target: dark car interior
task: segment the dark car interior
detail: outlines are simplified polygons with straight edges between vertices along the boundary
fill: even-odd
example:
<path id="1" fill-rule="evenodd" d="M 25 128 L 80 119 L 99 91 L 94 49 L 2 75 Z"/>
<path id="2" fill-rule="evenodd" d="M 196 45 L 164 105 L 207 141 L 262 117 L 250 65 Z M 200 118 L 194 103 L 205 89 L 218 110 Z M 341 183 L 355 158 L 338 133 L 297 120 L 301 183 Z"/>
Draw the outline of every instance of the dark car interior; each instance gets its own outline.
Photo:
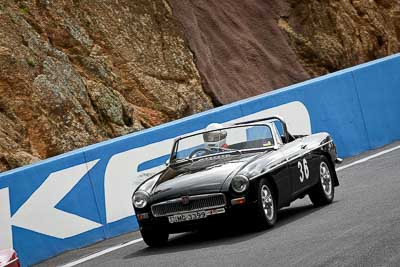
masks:
<path id="1" fill-rule="evenodd" d="M 273 138 L 263 138 L 265 139 L 260 139 L 243 142 L 229 145 L 228 148 L 231 149 L 239 149 L 237 150 L 245 149 L 260 148 L 265 147 L 269 147 L 274 145 L 274 141 Z"/>

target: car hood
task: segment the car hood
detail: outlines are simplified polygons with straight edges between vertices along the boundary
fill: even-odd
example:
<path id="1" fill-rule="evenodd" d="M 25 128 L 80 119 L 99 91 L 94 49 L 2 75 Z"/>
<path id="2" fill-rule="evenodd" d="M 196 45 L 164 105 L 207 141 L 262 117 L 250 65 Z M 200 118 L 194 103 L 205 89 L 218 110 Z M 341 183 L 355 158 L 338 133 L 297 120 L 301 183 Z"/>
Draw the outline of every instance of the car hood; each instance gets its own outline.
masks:
<path id="1" fill-rule="evenodd" d="M 217 192 L 221 191 L 222 186 L 224 182 L 229 176 L 234 174 L 244 166 L 256 156 L 255 154 L 247 154 L 239 156 L 232 156 L 227 159 L 219 159 L 214 157 L 206 160 L 201 160 L 186 164 L 184 166 L 168 168 L 160 177 L 152 191 L 152 195 L 151 202 L 158 202 L 164 200 L 176 198 L 186 195 L 192 195 Z"/>

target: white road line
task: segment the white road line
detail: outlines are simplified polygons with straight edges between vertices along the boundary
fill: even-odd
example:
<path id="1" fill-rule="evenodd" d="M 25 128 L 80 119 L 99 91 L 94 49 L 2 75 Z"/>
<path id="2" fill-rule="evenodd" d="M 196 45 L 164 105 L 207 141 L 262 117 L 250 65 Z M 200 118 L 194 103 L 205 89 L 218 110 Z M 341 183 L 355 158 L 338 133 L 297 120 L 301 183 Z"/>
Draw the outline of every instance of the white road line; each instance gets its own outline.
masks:
<path id="1" fill-rule="evenodd" d="M 90 260 L 108 253 L 133 244 L 143 241 L 143 240 L 144 239 L 140 238 L 138 239 L 137 239 L 112 247 L 99 252 L 93 254 L 75 261 L 69 263 L 64 265 L 59 266 L 61 267 L 70 267 L 75 266 L 82 263 Z"/>
<path id="2" fill-rule="evenodd" d="M 127 246 L 143 241 L 143 240 L 144 239 L 140 238 L 109 248 L 98 252 L 88 256 L 61 266 L 59 267 L 72 267 L 100 256 Z M 400 145 L 389 149 L 385 150 L 356 161 L 347 165 L 337 168 L 335 170 L 340 171 L 358 164 L 365 162 L 369 160 L 380 156 L 386 154 L 395 150 L 400 149 Z"/>
<path id="3" fill-rule="evenodd" d="M 386 154 L 395 150 L 400 149 L 400 145 L 395 147 L 394 147 L 390 149 L 385 150 L 375 154 L 369 156 L 362 159 L 356 161 L 347 165 L 337 168 L 335 169 L 338 171 L 340 171 L 358 164 L 363 163 L 369 160 L 380 156 Z"/>

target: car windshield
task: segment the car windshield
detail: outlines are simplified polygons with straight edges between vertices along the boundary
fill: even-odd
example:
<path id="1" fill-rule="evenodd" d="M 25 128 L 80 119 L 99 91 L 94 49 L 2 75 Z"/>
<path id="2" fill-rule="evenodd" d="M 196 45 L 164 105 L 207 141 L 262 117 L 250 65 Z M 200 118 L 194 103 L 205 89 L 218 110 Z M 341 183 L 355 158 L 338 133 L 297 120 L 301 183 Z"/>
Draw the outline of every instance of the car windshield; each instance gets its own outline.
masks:
<path id="1" fill-rule="evenodd" d="M 234 153 L 240 153 L 257 149 L 267 149 L 274 146 L 274 141 L 271 129 L 268 125 L 242 125 L 244 126 L 239 126 L 223 128 L 216 130 L 204 132 L 178 139 L 175 144 L 171 157 L 171 163 L 203 157 L 208 155 L 212 155 L 231 152 Z"/>

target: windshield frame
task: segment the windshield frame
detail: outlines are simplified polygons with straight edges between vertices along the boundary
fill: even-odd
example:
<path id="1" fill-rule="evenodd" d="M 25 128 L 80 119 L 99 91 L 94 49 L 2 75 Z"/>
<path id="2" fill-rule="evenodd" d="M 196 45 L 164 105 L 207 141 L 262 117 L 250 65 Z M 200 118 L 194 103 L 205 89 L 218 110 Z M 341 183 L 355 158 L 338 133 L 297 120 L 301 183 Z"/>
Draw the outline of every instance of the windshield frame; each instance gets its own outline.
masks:
<path id="1" fill-rule="evenodd" d="M 264 151 L 270 149 L 276 149 L 277 145 L 281 143 L 277 139 L 275 129 L 270 123 L 247 123 L 249 124 L 244 124 L 224 126 L 223 128 L 216 130 L 205 130 L 177 137 L 174 141 L 168 162 L 173 165 L 185 162 L 192 161 L 204 158 L 213 156 L 218 155 L 230 154 L 238 152 L 245 152 L 243 153 L 254 151 Z M 172 157 L 176 155 L 179 141 L 183 139 L 189 138 L 193 136 L 200 135 L 209 132 L 224 130 L 235 128 L 252 127 L 255 126 L 262 126 L 267 127 L 270 129 L 272 137 L 274 142 L 273 146 L 265 147 L 254 148 L 231 150 L 227 151 L 223 151 L 213 154 L 209 154 L 191 159 L 184 160 L 184 158 L 177 160 Z"/>

